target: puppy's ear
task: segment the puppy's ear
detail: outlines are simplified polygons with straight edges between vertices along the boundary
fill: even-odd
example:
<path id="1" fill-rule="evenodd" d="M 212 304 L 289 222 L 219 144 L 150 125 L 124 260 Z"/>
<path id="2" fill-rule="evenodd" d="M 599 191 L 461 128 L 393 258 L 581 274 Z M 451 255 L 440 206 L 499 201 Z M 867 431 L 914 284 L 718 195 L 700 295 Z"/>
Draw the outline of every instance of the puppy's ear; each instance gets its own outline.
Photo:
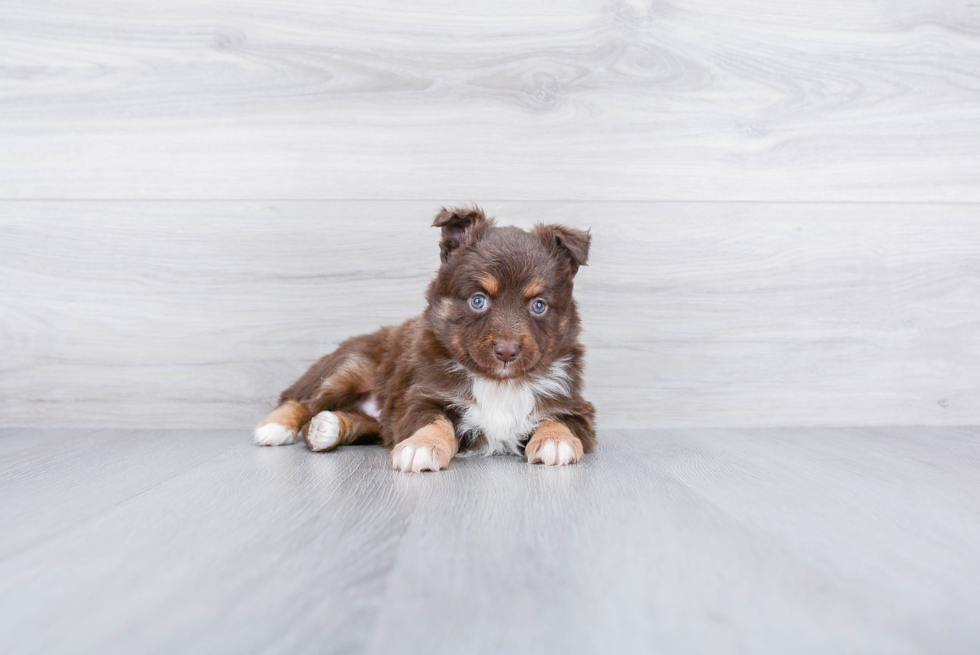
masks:
<path id="1" fill-rule="evenodd" d="M 562 258 L 568 261 L 572 277 L 576 274 L 580 266 L 586 265 L 591 241 L 591 236 L 589 232 L 560 225 L 549 225 L 537 224 L 534 230 L 535 234 L 542 240 L 554 256 Z"/>
<path id="2" fill-rule="evenodd" d="M 475 205 L 471 208 L 442 208 L 435 218 L 432 226 L 442 228 L 442 237 L 440 245 L 442 263 L 446 263 L 452 252 L 461 247 L 470 246 L 475 242 L 486 228 L 491 227 L 494 223 L 493 219 L 488 219 L 480 208 Z"/>

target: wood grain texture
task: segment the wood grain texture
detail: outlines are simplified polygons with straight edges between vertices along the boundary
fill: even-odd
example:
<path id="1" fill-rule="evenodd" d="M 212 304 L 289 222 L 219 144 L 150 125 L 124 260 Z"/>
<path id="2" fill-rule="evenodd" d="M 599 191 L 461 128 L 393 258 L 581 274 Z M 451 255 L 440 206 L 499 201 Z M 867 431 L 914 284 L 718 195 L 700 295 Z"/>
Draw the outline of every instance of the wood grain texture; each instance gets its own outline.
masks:
<path id="1" fill-rule="evenodd" d="M 980 230 L 977 205 L 621 203 L 486 203 L 485 208 L 501 220 L 527 226 L 540 219 L 591 228 L 594 241 L 591 264 L 580 272 L 577 286 L 588 350 L 587 388 L 602 426 L 695 426 L 973 424 L 980 422 Z M 424 289 L 438 264 L 437 232 L 428 226 L 436 209 L 431 203 L 377 202 L 5 202 L 0 229 L 0 425 L 59 426 L 68 415 L 76 427 L 249 427 L 265 415 L 279 391 L 343 339 L 421 312 Z"/>
<path id="2" fill-rule="evenodd" d="M 201 438 L 197 435 L 156 430 L 141 430 L 137 441 L 130 432 L 119 430 L 82 430 L 70 423 L 63 429 L 38 433 L 34 430 L 4 430 L 0 455 L 0 493 L 4 498 L 4 512 L 0 514 L 0 558 L 22 551 L 105 512 L 215 457 L 228 448 L 228 444 Z"/>
<path id="3" fill-rule="evenodd" d="M 5 3 L 0 50 L 0 198 L 397 199 L 489 198 L 495 199 L 980 201 L 980 6 L 971 2 L 731 2 L 711 0 L 696 3 L 589 0 L 553 2 L 345 2 L 205 0 L 161 2 L 14 0 Z"/>
<path id="4" fill-rule="evenodd" d="M 8 484 L 3 495 L 3 515 L 22 503 L 36 514 L 20 513 L 7 527 L 19 534 L 38 534 L 60 517 L 65 528 L 13 554 L 0 554 L 0 649 L 4 652 L 188 652 L 353 652 L 360 650 L 374 621 L 386 571 L 390 569 L 413 502 L 411 495 L 393 492 L 385 454 L 378 449 L 350 450 L 343 458 L 311 458 L 305 448 L 268 449 L 251 446 L 247 434 L 229 431 L 201 433 L 117 431 L 106 434 L 117 441 L 129 439 L 140 455 L 125 468 L 107 468 L 100 463 L 101 448 L 75 460 L 51 459 L 33 466 L 33 475 Z M 173 460 L 184 455 L 193 439 L 202 442 L 189 452 L 206 449 L 219 454 L 182 470 L 110 505 L 92 508 L 80 517 L 75 511 L 76 493 L 100 503 L 109 488 L 129 486 L 125 479 L 140 472 L 156 477 L 154 459 Z M 57 484 L 65 475 L 96 477 L 102 484 L 72 489 Z"/>
<path id="5" fill-rule="evenodd" d="M 18 513 L 9 530 L 39 534 L 60 517 L 66 526 L 15 552 L 0 552 L 0 651 L 14 653 L 122 652 L 383 653 L 786 653 L 975 652 L 980 646 L 980 554 L 980 505 L 975 474 L 980 464 L 980 429 L 941 428 L 607 431 L 583 464 L 560 469 L 528 465 L 516 457 L 458 460 L 440 474 L 406 475 L 390 470 L 387 453 L 376 447 L 346 447 L 332 453 L 311 453 L 301 446 L 258 448 L 236 431 L 132 431 L 104 434 L 132 445 L 128 467 L 103 467 L 97 448 L 74 460 L 43 457 L 64 431 L 0 431 L 0 443 L 36 436 L 8 465 L 29 464 L 33 474 L 3 481 L 0 517 Z M 125 489 L 139 471 L 156 480 L 80 517 L 76 497 L 100 498 L 100 489 L 59 484 L 63 476 L 103 479 L 106 488 Z M 172 462 L 186 452 L 216 454 L 159 480 L 156 462 Z"/>

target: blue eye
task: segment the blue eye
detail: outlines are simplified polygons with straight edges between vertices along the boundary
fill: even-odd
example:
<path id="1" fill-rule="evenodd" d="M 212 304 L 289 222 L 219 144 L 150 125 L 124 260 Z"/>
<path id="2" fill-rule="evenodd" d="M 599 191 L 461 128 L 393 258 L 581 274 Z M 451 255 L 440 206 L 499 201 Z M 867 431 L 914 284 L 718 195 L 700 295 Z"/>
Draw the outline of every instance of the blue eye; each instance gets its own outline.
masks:
<path id="1" fill-rule="evenodd" d="M 477 293 L 472 296 L 469 300 L 469 304 L 472 309 L 476 311 L 482 311 L 486 309 L 488 304 L 488 300 L 486 296 L 481 293 Z"/>
<path id="2" fill-rule="evenodd" d="M 531 305 L 531 312 L 538 315 L 544 314 L 548 306 L 546 302 L 542 299 L 538 298 L 533 301 Z"/>

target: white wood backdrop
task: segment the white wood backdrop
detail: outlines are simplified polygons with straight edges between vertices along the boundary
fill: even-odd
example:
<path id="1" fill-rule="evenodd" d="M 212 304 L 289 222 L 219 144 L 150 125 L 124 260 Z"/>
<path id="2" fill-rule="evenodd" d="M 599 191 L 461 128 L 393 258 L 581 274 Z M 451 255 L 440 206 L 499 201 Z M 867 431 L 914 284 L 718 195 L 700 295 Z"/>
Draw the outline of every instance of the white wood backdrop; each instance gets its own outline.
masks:
<path id="1" fill-rule="evenodd" d="M 980 3 L 901 0 L 886 2 L 494 2 L 331 3 L 308 0 L 82 1 L 69 3 L 9 0 L 0 12 L 0 425 L 248 426 L 307 364 L 348 335 L 415 314 L 437 259 L 431 216 L 440 204 L 475 200 L 504 221 L 558 220 L 593 229 L 596 250 L 578 285 L 590 351 L 588 383 L 603 426 L 980 424 Z"/>

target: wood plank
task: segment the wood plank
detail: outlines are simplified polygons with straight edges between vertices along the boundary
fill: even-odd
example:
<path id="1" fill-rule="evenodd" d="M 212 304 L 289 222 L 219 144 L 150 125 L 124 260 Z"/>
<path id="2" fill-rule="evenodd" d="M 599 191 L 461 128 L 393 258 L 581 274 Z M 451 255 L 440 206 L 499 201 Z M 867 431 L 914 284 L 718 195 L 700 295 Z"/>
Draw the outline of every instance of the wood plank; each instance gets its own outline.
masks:
<path id="1" fill-rule="evenodd" d="M 830 430 L 732 430 L 630 431 L 604 435 L 600 452 L 583 466 L 557 470 L 525 466 L 503 460 L 473 461 L 427 479 L 387 590 L 369 653 L 412 653 L 423 643 L 427 653 L 840 652 L 970 652 L 980 643 L 976 616 L 980 606 L 980 558 L 975 547 L 980 531 L 975 472 L 980 460 L 980 432 L 976 429 Z"/>
<path id="2" fill-rule="evenodd" d="M 485 208 L 505 222 L 563 221 L 593 230 L 594 244 L 591 264 L 580 272 L 577 288 L 589 351 L 586 381 L 603 426 L 698 426 L 945 424 L 980 424 L 980 232 L 977 205 L 621 203 L 489 203 Z M 424 288 L 438 264 L 437 233 L 428 226 L 436 207 L 430 203 L 342 202 L 5 202 L 0 209 L 0 425 L 61 426 L 68 416 L 77 427 L 248 427 L 264 415 L 280 390 L 344 338 L 413 316 L 422 309 Z"/>
<path id="3" fill-rule="evenodd" d="M 704 1 L 696 4 L 567 0 L 540 5 L 512 0 L 447 5 L 440 0 L 406 3 L 214 0 L 163 2 L 17 0 L 5 3 L 0 88 L 0 198 L 143 198 L 440 199 L 453 197 L 540 200 L 839 200 L 980 201 L 980 7 L 974 3 L 855 3 L 844 0 L 805 3 Z"/>
<path id="4" fill-rule="evenodd" d="M 137 430 L 130 436 L 140 456 L 132 458 L 132 470 L 102 468 L 93 454 L 78 461 L 86 475 L 100 475 L 109 488 L 138 473 L 153 474 L 152 460 L 184 457 L 189 440 L 197 439 L 219 449 L 220 454 L 0 562 L 0 651 L 14 653 L 123 652 L 159 653 L 268 652 L 310 653 L 359 651 L 372 628 L 385 577 L 390 569 L 413 502 L 412 495 L 393 490 L 387 456 L 378 448 L 351 449 L 341 457 L 317 457 L 301 446 L 274 449 L 253 447 L 247 434 L 223 432 L 173 432 L 168 441 Z M 35 508 L 71 500 L 71 488 L 49 491 L 37 480 Z M 8 510 L 7 497 L 1 497 L 0 506 Z M 58 471 L 56 465 L 39 477 Z"/>
<path id="5" fill-rule="evenodd" d="M 219 454 L 242 440 L 241 432 L 224 432 L 224 439 L 201 439 L 199 435 L 156 430 L 141 430 L 137 440 L 130 430 L 82 430 L 70 425 L 56 430 L 0 429 L 0 494 L 4 499 L 5 510 L 0 514 L 0 559 L 13 555 L 112 509 Z"/>
<path id="6" fill-rule="evenodd" d="M 26 427 L 0 427 L 0 467 L 15 465 L 20 462 L 22 457 L 32 455 L 39 445 L 59 447 L 61 443 L 67 439 L 77 439 L 81 436 L 87 436 L 98 431 L 90 428 L 84 428 L 67 431 L 61 431 L 54 429 L 42 430 Z"/>
<path id="7" fill-rule="evenodd" d="M 394 472 L 380 447 L 352 447 L 317 455 L 300 446 L 258 449 L 228 431 L 132 432 L 131 470 L 104 466 L 95 455 L 78 458 L 78 478 L 101 476 L 108 489 L 187 452 L 192 438 L 212 444 L 220 454 L 0 561 L 0 651 L 22 653 L 112 652 L 595 653 L 975 652 L 980 644 L 980 553 L 980 497 L 976 492 L 980 428 L 711 429 L 607 431 L 583 465 L 561 469 L 531 467 L 514 457 L 458 460 L 443 474 L 407 475 Z M 50 458 L 36 462 L 36 475 L 23 481 L 37 496 L 0 494 L 0 516 L 21 502 L 38 511 L 65 504 L 66 515 L 79 489 L 46 487 L 65 465 Z M 33 454 L 48 450 L 41 439 Z"/>

